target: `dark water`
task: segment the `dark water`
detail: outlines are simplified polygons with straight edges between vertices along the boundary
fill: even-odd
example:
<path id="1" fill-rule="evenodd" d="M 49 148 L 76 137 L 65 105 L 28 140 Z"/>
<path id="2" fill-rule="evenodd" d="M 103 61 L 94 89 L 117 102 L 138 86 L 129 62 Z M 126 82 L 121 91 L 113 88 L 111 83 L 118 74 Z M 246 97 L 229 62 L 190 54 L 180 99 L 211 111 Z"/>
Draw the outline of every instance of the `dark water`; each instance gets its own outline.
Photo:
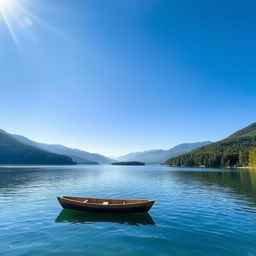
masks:
<path id="1" fill-rule="evenodd" d="M 0 168 L 0 255 L 25 255 L 42 255 L 57 256 L 61 255 L 88 256 L 120 255 L 125 256 L 143 255 L 211 256 L 230 255 L 234 256 L 243 255 L 252 256 L 256 255 L 256 171 L 242 170 L 194 169 L 171 168 L 159 166 L 84 166 L 69 167 L 44 167 Z M 56 199 L 56 195 L 71 195 L 109 198 L 143 198 L 156 199 L 156 203 L 149 214 L 129 214 L 121 215 L 82 213 L 69 210 L 62 210 Z"/>

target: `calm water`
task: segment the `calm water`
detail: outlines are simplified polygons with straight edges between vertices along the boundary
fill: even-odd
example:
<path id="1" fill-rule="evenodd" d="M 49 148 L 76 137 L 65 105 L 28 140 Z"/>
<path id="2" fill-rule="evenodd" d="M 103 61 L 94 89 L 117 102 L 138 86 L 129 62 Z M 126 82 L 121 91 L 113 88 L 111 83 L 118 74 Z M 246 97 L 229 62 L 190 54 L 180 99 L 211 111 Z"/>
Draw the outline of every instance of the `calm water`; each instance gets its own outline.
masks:
<path id="1" fill-rule="evenodd" d="M 50 255 L 98 256 L 116 255 L 129 256 L 140 255 L 211 256 L 229 255 L 236 256 L 256 256 L 256 171 L 242 170 L 192 169 L 172 168 L 157 166 L 83 166 L 70 167 L 32 167 L 12 168 L 0 167 L 0 254 L 9 256 L 20 255 Z M 156 199 L 156 203 L 148 214 L 128 214 L 123 215 L 89 214 L 68 210 L 62 210 L 56 199 L 56 195 L 76 195 L 96 197 L 131 198 L 149 198 Z"/>

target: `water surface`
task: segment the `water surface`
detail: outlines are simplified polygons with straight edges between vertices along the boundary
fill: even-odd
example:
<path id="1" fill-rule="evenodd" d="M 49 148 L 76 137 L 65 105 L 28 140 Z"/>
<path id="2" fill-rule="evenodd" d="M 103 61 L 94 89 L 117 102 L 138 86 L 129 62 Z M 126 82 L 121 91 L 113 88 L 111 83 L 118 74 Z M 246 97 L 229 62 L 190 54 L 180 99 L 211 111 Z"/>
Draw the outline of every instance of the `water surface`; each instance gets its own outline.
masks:
<path id="1" fill-rule="evenodd" d="M 182 256 L 221 256 L 256 255 L 256 171 L 244 170 L 232 170 L 175 168 L 159 166 L 124 166 L 78 165 L 79 166 L 49 167 L 0 167 L 0 249 L 1 255 L 15 256 L 20 255 L 46 255 L 103 256 L 112 255 L 133 256 L 137 255 Z M 69 210 L 62 210 L 56 199 L 56 195 L 67 195 L 110 198 L 125 198 L 129 199 L 140 198 L 156 199 L 156 203 L 148 214 L 126 214 L 120 215 L 83 213 Z"/>

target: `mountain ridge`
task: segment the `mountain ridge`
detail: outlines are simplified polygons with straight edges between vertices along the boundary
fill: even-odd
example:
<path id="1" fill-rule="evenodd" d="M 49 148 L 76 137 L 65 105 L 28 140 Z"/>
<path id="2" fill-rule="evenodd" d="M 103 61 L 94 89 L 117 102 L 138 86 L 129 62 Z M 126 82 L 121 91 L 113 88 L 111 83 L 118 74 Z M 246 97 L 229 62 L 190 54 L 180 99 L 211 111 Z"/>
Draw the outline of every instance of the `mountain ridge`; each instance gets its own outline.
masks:
<path id="1" fill-rule="evenodd" d="M 113 160 L 109 158 L 99 154 L 95 153 L 89 153 L 89 152 L 74 148 L 72 148 L 59 144 L 50 144 L 38 142 L 31 140 L 24 136 L 20 135 L 12 134 L 12 136 L 20 141 L 44 150 L 54 153 L 67 155 L 68 156 L 78 163 L 83 164 L 81 163 L 88 164 L 108 164 L 112 163 Z"/>
<path id="2" fill-rule="evenodd" d="M 168 159 L 165 163 L 166 165 L 183 166 L 191 166 L 222 167 L 238 167 L 249 166 L 250 164 L 249 160 L 251 155 L 251 150 L 256 147 L 256 123 L 253 123 L 248 126 L 235 132 L 226 138 L 211 144 L 192 151 L 186 154 L 181 155 L 173 158 Z"/>
<path id="3" fill-rule="evenodd" d="M 149 164 L 161 164 L 171 157 L 186 153 L 196 148 L 213 143 L 210 141 L 205 141 L 203 142 L 187 143 L 183 143 L 175 146 L 170 149 L 166 150 L 161 149 L 153 150 L 149 150 L 138 152 L 134 152 L 121 156 L 116 159 L 119 161 L 136 161 L 143 162 Z"/>
<path id="4" fill-rule="evenodd" d="M 40 164 L 59 165 L 63 164 L 65 165 L 76 164 L 73 160 L 67 156 L 59 154 L 55 154 L 32 146 L 21 142 L 16 139 L 10 134 L 3 130 L 0 130 L 0 164 Z"/>

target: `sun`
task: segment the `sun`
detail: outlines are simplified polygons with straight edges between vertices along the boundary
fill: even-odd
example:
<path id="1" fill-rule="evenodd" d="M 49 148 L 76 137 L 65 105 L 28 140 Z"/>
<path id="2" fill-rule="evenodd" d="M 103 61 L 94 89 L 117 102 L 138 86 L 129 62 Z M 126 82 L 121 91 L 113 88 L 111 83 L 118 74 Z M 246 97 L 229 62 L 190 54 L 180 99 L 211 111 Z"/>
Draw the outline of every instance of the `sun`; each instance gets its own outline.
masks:
<path id="1" fill-rule="evenodd" d="M 25 31 L 25 28 L 32 25 L 33 24 L 30 18 L 29 19 L 30 14 L 28 10 L 25 8 L 25 4 L 27 0 L 0 0 L 0 31 L 3 27 L 2 24 L 5 24 L 10 34 L 17 47 L 19 47 L 19 44 L 18 39 L 16 35 L 16 31 L 17 29 Z"/>
<path id="2" fill-rule="evenodd" d="M 15 6 L 15 1 L 17 0 L 0 0 L 0 17 L 1 19 L 1 14 L 4 19 L 5 19 L 7 15 L 8 15 L 13 12 L 13 10 Z"/>
<path id="3" fill-rule="evenodd" d="M 13 14 L 15 3 L 16 0 L 0 0 L 0 21 L 3 20 L 7 27 L 15 43 L 17 44 L 17 41 L 16 36 L 12 27 L 10 18 Z"/>
<path id="4" fill-rule="evenodd" d="M 2 10 L 8 8 L 10 8 L 12 5 L 14 1 L 15 0 L 0 0 L 0 9 Z"/>
<path id="5" fill-rule="evenodd" d="M 27 36 L 34 41 L 36 41 L 35 30 L 36 28 L 35 23 L 43 28 L 48 30 L 53 33 L 59 35 L 59 31 L 52 26 L 46 21 L 31 12 L 30 9 L 34 10 L 38 8 L 35 3 L 37 0 L 0 0 L 0 31 L 8 31 L 17 47 L 20 51 L 21 49 L 20 41 L 25 37 L 23 36 Z M 47 5 L 42 5 L 48 9 Z"/>

